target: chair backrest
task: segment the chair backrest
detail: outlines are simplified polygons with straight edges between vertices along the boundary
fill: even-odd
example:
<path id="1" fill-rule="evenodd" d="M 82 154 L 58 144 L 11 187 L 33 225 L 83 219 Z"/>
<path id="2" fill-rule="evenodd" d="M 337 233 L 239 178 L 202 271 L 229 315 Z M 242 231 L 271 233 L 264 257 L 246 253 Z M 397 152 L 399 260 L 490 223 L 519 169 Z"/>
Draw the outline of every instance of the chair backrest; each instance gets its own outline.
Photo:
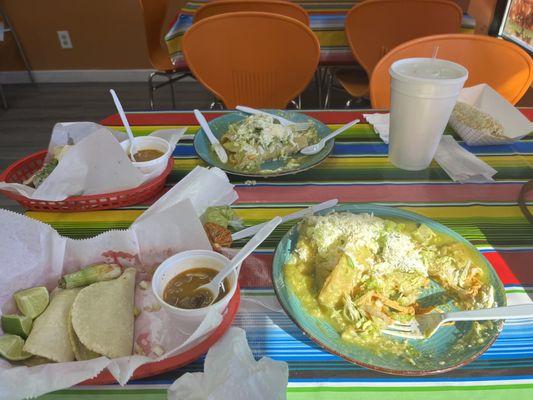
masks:
<path id="1" fill-rule="evenodd" d="M 460 32 L 462 17 L 462 10 L 453 0 L 369 0 L 357 4 L 347 14 L 345 24 L 348 41 L 355 59 L 365 70 L 369 76 L 377 63 L 388 51 L 402 43 L 420 37 L 439 34 Z"/>
<path id="2" fill-rule="evenodd" d="M 435 46 L 438 46 L 438 58 L 453 61 L 467 68 L 470 73 L 464 87 L 472 86 L 483 83 L 487 83 L 511 103 L 516 104 L 529 88 L 533 80 L 533 62 L 528 54 L 518 46 L 505 40 L 487 36 L 467 34 L 453 34 L 451 35 L 437 35 L 416 39 L 400 45 L 389 52 L 378 64 L 373 71 L 370 82 L 370 92 L 372 107 L 377 108 L 389 108 L 390 102 L 390 81 L 389 70 L 392 63 L 400 59 L 415 57 L 431 57 Z"/>
<path id="3" fill-rule="evenodd" d="M 302 92 L 311 80 L 318 64 L 320 53 L 319 41 L 308 26 L 292 18 L 271 13 L 249 12 L 236 12 L 210 17 L 192 25 L 183 38 L 182 47 L 187 64 L 197 80 L 224 102 L 228 109 L 240 104 L 258 108 L 285 108 L 288 103 Z"/>
<path id="4" fill-rule="evenodd" d="M 309 26 L 309 16 L 303 8 L 296 4 L 288 1 L 278 0 L 215 0 L 207 3 L 196 11 L 193 22 L 197 22 L 206 18 L 213 16 L 231 12 L 242 12 L 247 11 L 262 12 L 266 12 L 283 15 L 293 18 Z"/>
<path id="5" fill-rule="evenodd" d="M 164 20 L 167 10 L 168 0 L 139 0 L 143 18 L 147 47 L 150 61 L 153 67 L 158 70 L 169 70 L 173 69 L 168 53 L 161 45 L 161 37 Z"/>

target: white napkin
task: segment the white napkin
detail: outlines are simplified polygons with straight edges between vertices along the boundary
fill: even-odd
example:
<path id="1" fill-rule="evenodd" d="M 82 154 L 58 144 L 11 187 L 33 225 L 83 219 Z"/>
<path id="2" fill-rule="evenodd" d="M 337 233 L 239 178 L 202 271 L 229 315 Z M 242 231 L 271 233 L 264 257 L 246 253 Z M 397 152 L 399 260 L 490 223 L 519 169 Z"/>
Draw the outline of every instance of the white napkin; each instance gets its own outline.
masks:
<path id="1" fill-rule="evenodd" d="M 211 347 L 207 354 L 204 365 L 204 373 L 186 373 L 174 382 L 168 390 L 168 400 L 247 400 L 251 399 L 258 400 L 277 400 L 286 399 L 286 390 L 288 382 L 288 364 L 265 357 L 256 362 L 247 342 L 245 331 L 240 328 L 232 327 L 226 333 L 221 340 Z"/>
<path id="2" fill-rule="evenodd" d="M 60 201 L 71 196 L 81 195 L 102 194 L 131 189 L 160 175 L 167 165 L 166 161 L 154 166 L 153 170 L 142 172 L 133 165 L 120 145 L 120 141 L 127 139 L 126 135 L 91 122 L 77 122 L 73 123 L 58 123 L 54 127 L 49 146 L 49 155 L 56 146 L 68 144 L 72 146 L 61 159 L 56 167 L 37 189 L 21 184 L 0 182 L 0 188 L 19 193 L 29 198 L 41 200 Z M 150 135 L 158 136 L 168 141 L 171 146 L 172 150 L 183 134 L 185 129 L 155 131 Z"/>
<path id="3" fill-rule="evenodd" d="M 471 153 L 466 150 L 459 145 L 451 135 L 443 135 L 436 152 L 434 159 L 449 176 L 453 181 L 463 183 L 480 183 L 493 181 L 493 177 L 497 171 Z M 373 127 L 383 141 L 388 144 L 389 142 L 389 134 L 390 114 L 363 114 L 365 118 Z"/>

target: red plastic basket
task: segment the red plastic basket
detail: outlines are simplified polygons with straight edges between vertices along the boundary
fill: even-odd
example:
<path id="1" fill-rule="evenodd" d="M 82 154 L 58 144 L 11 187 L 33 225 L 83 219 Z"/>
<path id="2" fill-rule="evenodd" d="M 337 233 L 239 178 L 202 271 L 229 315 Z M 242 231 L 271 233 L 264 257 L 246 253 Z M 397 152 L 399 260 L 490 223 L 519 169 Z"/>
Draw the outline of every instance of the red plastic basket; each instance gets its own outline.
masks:
<path id="1" fill-rule="evenodd" d="M 166 179 L 172 170 L 173 164 L 173 158 L 171 157 L 168 162 L 167 166 L 161 175 L 156 178 L 133 189 L 105 194 L 78 196 L 73 196 L 61 201 L 50 201 L 30 199 L 20 194 L 4 190 L 0 190 L 5 196 L 17 202 L 26 210 L 41 211 L 69 212 L 106 210 L 128 206 L 140 203 L 152 198 L 164 189 Z M 0 182 L 17 183 L 21 183 L 26 179 L 32 176 L 37 170 L 41 168 L 48 150 L 43 150 L 19 160 L 9 166 L 0 176 Z"/>

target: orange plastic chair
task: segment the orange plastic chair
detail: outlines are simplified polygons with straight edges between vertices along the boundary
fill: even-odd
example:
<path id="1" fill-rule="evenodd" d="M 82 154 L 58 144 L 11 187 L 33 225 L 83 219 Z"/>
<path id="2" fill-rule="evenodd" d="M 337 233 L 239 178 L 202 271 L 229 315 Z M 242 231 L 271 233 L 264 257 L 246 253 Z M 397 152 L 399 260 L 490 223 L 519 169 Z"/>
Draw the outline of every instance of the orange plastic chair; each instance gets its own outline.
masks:
<path id="1" fill-rule="evenodd" d="M 309 16 L 303 8 L 296 4 L 288 1 L 274 0 L 214 0 L 199 8 L 195 13 L 193 21 L 195 23 L 206 18 L 213 16 L 231 12 L 242 12 L 246 11 L 265 12 L 282 15 L 293 18 L 309 26 Z"/>
<path id="2" fill-rule="evenodd" d="M 236 12 L 210 17 L 193 24 L 183 37 L 182 47 L 186 61 L 197 80 L 223 102 L 228 109 L 240 104 L 258 108 L 285 108 L 289 102 L 303 91 L 312 78 L 318 64 L 320 52 L 318 40 L 309 27 L 292 18 L 269 13 L 253 12 Z"/>
<path id="3" fill-rule="evenodd" d="M 436 46 L 438 46 L 438 58 L 452 61 L 462 65 L 468 69 L 469 75 L 464 87 L 472 86 L 483 83 L 487 83 L 511 103 L 516 104 L 523 96 L 533 82 L 533 62 L 529 54 L 518 46 L 505 40 L 487 36 L 466 34 L 450 34 L 446 35 L 437 35 L 416 39 L 400 45 L 392 50 L 384 57 L 380 61 L 372 73 L 370 84 L 370 95 L 373 108 L 386 109 L 390 107 L 390 82 L 389 69 L 392 63 L 400 59 L 415 57 L 431 57 Z"/>
<path id="4" fill-rule="evenodd" d="M 139 0 L 143 18 L 146 41 L 149 57 L 152 66 L 156 71 L 152 72 L 148 80 L 149 86 L 150 108 L 154 109 L 154 91 L 164 86 L 170 85 L 172 102 L 175 109 L 175 96 L 173 87 L 173 83 L 191 75 L 187 68 L 175 68 L 170 59 L 167 49 L 161 46 L 162 29 L 167 10 L 168 0 Z M 154 83 L 154 77 L 165 77 L 168 81 L 161 83 Z"/>
<path id="5" fill-rule="evenodd" d="M 463 14 L 461 9 L 453 0 L 369 0 L 357 4 L 348 12 L 345 22 L 345 27 L 349 45 L 355 58 L 363 69 L 349 69 L 339 70 L 336 74 L 337 80 L 346 91 L 353 97 L 360 97 L 367 96 L 369 91 L 368 82 L 373 69 L 377 63 L 389 50 L 406 41 L 429 35 L 449 33 L 459 33 Z M 332 85 L 328 84 L 328 94 Z"/>

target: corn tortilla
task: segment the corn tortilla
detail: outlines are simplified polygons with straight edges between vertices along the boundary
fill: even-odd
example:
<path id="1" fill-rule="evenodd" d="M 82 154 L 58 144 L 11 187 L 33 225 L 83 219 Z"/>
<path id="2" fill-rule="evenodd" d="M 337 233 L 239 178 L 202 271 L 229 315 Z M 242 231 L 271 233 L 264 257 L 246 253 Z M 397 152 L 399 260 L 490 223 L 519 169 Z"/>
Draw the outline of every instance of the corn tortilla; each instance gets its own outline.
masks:
<path id="1" fill-rule="evenodd" d="M 71 346 L 75 356 L 75 359 L 79 361 L 85 360 L 89 360 L 100 356 L 100 354 L 91 351 L 84 346 L 79 340 L 72 326 L 72 323 L 70 313 L 69 314 L 69 319 L 67 328 L 68 332 L 68 336 L 70 341 Z"/>
<path id="2" fill-rule="evenodd" d="M 63 362 L 74 361 L 75 357 L 69 341 L 68 334 L 69 313 L 74 300 L 81 290 L 79 289 L 58 289 L 53 292 L 51 301 L 43 313 L 34 321 L 32 330 L 25 343 L 23 350 L 36 356 L 43 357 L 56 362 Z"/>
<path id="3" fill-rule="evenodd" d="M 134 328 L 134 308 L 135 268 L 127 268 L 121 276 L 113 280 L 95 283 L 85 288 L 81 289 L 72 306 L 71 313 L 71 321 L 74 332 L 79 340 L 89 351 L 113 358 L 132 355 Z"/>

